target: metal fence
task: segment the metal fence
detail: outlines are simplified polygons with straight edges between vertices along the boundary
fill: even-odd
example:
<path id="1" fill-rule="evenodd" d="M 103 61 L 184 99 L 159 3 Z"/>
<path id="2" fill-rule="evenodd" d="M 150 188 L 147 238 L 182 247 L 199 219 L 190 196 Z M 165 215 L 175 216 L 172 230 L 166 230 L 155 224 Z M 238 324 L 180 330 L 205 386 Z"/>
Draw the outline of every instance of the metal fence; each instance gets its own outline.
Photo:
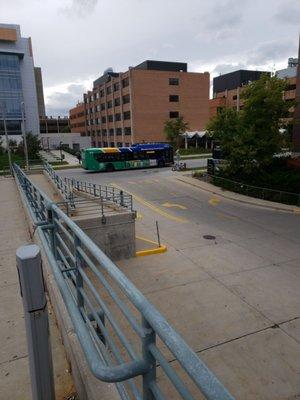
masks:
<path id="1" fill-rule="evenodd" d="M 266 188 L 258 187 L 239 182 L 233 181 L 229 179 L 221 177 L 215 175 L 205 174 L 204 176 L 206 180 L 211 182 L 215 185 L 231 191 L 246 195 L 252 197 L 291 205 L 296 205 L 300 206 L 300 194 L 288 192 Z"/>
<path id="2" fill-rule="evenodd" d="M 68 216 L 40 190 L 30 180 L 17 165 L 14 165 L 14 174 L 22 189 L 24 200 L 27 204 L 64 301 L 70 315 L 78 338 L 91 371 L 95 377 L 103 381 L 115 383 L 121 399 L 157 400 L 170 399 L 200 399 L 202 393 L 207 400 L 228 400 L 233 398 L 220 382 L 158 311 L 117 267 Z"/>
<path id="3" fill-rule="evenodd" d="M 50 164 L 44 161 L 44 169 L 55 184 L 62 195 L 67 202 L 69 202 L 71 207 L 75 208 L 75 197 L 76 193 L 80 195 L 80 193 L 87 194 L 92 196 L 96 199 L 99 199 L 102 206 L 101 208 L 103 213 L 104 206 L 104 202 L 111 202 L 117 205 L 117 206 L 126 208 L 131 211 L 133 211 L 133 203 L 132 196 L 125 192 L 114 187 L 110 186 L 103 185 L 80 181 L 73 178 L 68 178 L 60 176 L 56 172 Z"/>

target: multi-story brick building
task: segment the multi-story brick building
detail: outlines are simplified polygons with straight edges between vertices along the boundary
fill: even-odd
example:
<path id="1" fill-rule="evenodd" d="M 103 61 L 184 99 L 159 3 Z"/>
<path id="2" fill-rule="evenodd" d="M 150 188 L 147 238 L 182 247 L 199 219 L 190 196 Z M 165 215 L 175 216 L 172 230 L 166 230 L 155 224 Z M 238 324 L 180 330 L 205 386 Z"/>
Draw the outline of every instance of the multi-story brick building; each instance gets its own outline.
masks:
<path id="1" fill-rule="evenodd" d="M 86 136 L 86 122 L 85 109 L 85 105 L 83 102 L 79 102 L 74 108 L 70 109 L 69 114 L 70 125 L 70 129 L 72 133 L 80 133 L 82 137 L 83 136 Z"/>
<path id="2" fill-rule="evenodd" d="M 219 109 L 226 107 L 230 107 L 235 108 L 239 110 L 243 108 L 243 101 L 240 96 L 245 87 L 250 83 L 254 81 L 259 79 L 262 74 L 270 74 L 270 72 L 264 71 L 239 70 L 233 72 L 218 76 L 213 79 L 213 98 L 209 102 L 209 113 L 210 117 L 216 115 Z"/>
<path id="3" fill-rule="evenodd" d="M 86 119 L 86 133 L 92 137 L 92 143 L 96 146 L 128 146 L 134 143 L 156 141 L 167 141 L 164 132 L 164 122 L 182 115 L 192 131 L 203 130 L 209 116 L 209 73 L 195 73 L 187 72 L 187 63 L 152 61 L 146 61 L 122 73 L 116 73 L 109 69 L 93 83 L 93 89 L 84 95 Z"/>
<path id="4" fill-rule="evenodd" d="M 216 115 L 219 109 L 226 107 L 231 107 L 239 110 L 243 108 L 243 99 L 241 98 L 241 94 L 245 88 L 252 82 L 259 79 L 262 74 L 270 74 L 270 72 L 264 71 L 257 71 L 239 70 L 213 78 L 213 99 L 210 100 L 209 105 L 209 111 L 210 117 Z M 296 97 L 296 80 L 298 60 L 297 58 L 289 58 L 288 63 L 288 67 L 282 70 L 276 71 L 276 76 L 281 79 L 285 79 L 287 83 L 287 88 L 284 94 L 284 99 L 288 102 L 293 102 Z M 293 109 L 291 109 L 291 118 L 292 116 Z"/>

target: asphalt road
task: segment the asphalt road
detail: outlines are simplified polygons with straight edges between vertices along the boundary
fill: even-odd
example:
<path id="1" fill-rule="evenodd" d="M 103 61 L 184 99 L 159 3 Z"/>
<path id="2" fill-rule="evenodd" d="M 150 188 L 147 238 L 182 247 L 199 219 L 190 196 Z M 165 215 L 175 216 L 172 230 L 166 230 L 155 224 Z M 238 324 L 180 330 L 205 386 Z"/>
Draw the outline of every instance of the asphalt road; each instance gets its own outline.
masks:
<path id="1" fill-rule="evenodd" d="M 300 344 L 300 297 L 299 293 L 300 273 L 300 215 L 240 203 L 222 198 L 177 180 L 178 175 L 184 176 L 185 172 L 172 172 L 169 168 L 159 169 L 136 170 L 108 173 L 89 173 L 79 169 L 60 171 L 61 175 L 96 183 L 113 185 L 127 191 L 133 195 L 135 209 L 139 212 L 136 227 L 138 234 L 152 239 L 156 238 L 155 221 L 159 224 L 161 240 L 168 248 L 167 253 L 118 262 L 119 266 L 161 311 L 192 347 L 216 373 L 237 399 L 285 399 L 296 398 L 300 392 L 299 372 Z"/>

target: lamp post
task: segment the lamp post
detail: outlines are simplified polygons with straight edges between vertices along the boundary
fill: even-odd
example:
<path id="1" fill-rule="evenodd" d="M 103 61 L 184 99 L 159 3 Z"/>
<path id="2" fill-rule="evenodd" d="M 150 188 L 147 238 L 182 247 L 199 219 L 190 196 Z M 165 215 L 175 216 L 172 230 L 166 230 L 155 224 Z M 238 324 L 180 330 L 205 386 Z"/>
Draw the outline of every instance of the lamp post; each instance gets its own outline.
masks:
<path id="1" fill-rule="evenodd" d="M 62 143 L 64 142 L 60 141 L 59 145 L 60 151 L 60 155 L 61 161 L 63 161 L 62 148 Z"/>
<path id="2" fill-rule="evenodd" d="M 9 142 L 7 129 L 6 120 L 5 104 L 2 103 L 1 106 L 2 110 L 3 122 L 4 126 L 4 130 L 6 141 L 7 155 L 8 153 L 9 168 L 12 175 L 13 172 L 12 167 L 11 152 Z"/>
<path id="3" fill-rule="evenodd" d="M 26 169 L 28 172 L 29 168 L 28 151 L 27 145 L 27 141 L 25 129 L 25 105 L 23 101 L 21 103 L 21 109 L 22 117 L 21 128 L 24 144 L 25 161 L 26 165 Z"/>

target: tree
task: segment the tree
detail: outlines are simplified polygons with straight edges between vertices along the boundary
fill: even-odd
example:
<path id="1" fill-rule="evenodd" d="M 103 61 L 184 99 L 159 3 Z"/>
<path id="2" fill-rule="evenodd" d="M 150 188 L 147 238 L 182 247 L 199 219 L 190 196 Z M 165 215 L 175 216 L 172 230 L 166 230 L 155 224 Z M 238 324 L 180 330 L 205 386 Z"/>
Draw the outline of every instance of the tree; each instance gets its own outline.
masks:
<path id="1" fill-rule="evenodd" d="M 288 116 L 289 110 L 292 105 L 287 103 L 283 97 L 283 93 L 286 88 L 286 82 L 276 77 L 271 77 L 267 75 L 262 75 L 259 80 L 255 81 L 245 88 L 241 96 L 244 101 L 244 106 L 242 110 L 238 112 L 232 109 L 224 109 L 208 122 L 207 129 L 214 138 L 218 140 L 228 162 L 226 170 L 234 174 L 241 170 L 246 174 L 252 174 L 272 164 L 275 154 L 280 152 L 286 140 L 285 134 L 280 133 L 280 128 L 285 128 L 287 124 L 284 119 Z"/>
<path id="2" fill-rule="evenodd" d="M 31 159 L 38 159 L 39 157 L 39 152 L 41 149 L 40 139 L 39 139 L 38 135 L 35 135 L 31 133 L 31 132 L 26 134 L 27 147 L 28 153 L 28 158 Z M 18 148 L 18 154 L 24 156 L 24 142 L 23 140 L 19 143 Z"/>
<path id="3" fill-rule="evenodd" d="M 71 131 L 69 126 L 68 125 L 64 126 L 61 130 L 61 133 L 70 133 Z"/>
<path id="4" fill-rule="evenodd" d="M 188 123 L 185 122 L 183 117 L 181 116 L 175 119 L 170 119 L 165 122 L 164 128 L 164 132 L 169 142 L 170 141 L 174 147 L 179 148 L 180 146 L 181 140 L 181 136 L 188 128 Z"/>

